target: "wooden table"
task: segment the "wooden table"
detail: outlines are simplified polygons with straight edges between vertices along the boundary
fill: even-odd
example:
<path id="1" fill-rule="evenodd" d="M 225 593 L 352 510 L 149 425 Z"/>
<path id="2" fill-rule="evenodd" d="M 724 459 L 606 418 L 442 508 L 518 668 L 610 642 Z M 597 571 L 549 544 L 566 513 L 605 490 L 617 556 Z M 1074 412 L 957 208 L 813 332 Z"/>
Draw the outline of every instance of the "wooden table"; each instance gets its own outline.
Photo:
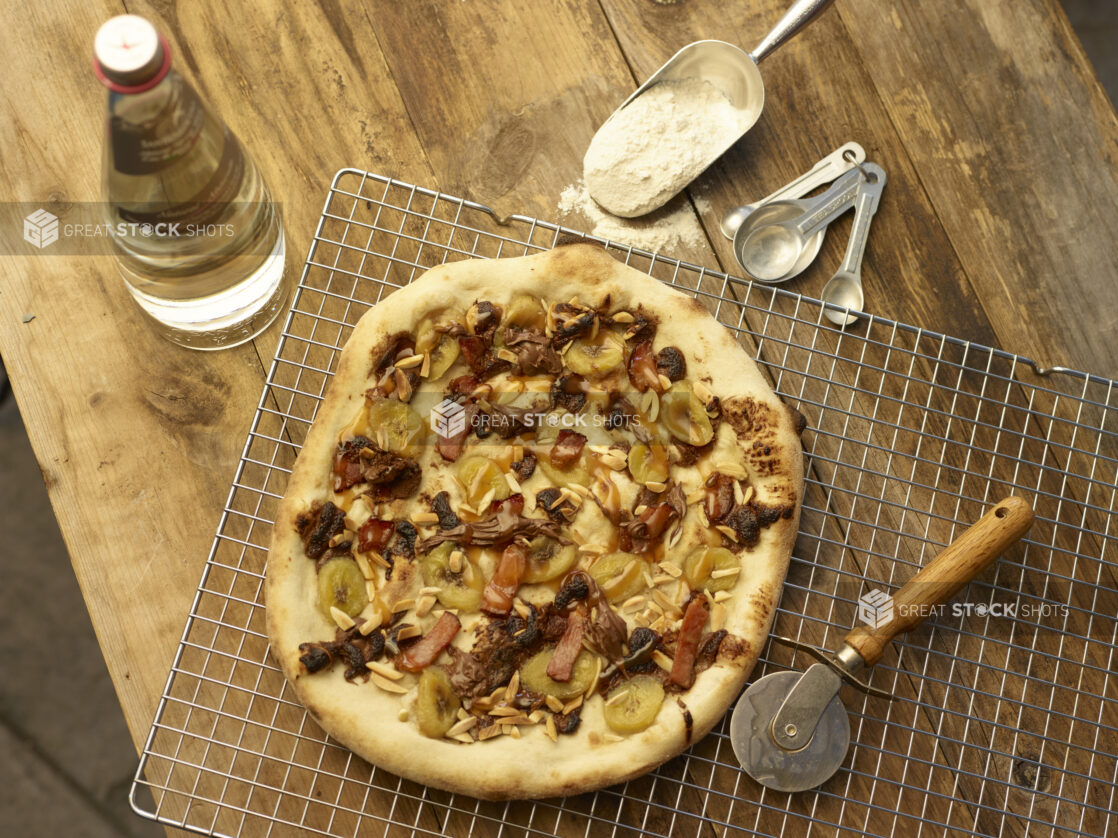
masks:
<path id="1" fill-rule="evenodd" d="M 724 210 L 769 193 L 845 141 L 858 140 L 890 176 L 863 269 L 869 311 L 1055 364 L 1118 377 L 1118 120 L 1056 0 L 1005 3 L 842 0 L 763 64 L 767 103 L 758 125 L 693 185 L 710 243 L 672 255 L 736 273 L 730 245 L 717 232 Z M 684 43 L 713 37 L 751 47 L 783 11 L 783 0 L 734 3 L 660 0 L 545 0 L 511 3 L 370 0 L 362 4 L 265 0 L 254 7 L 200 0 L 127 5 L 154 19 L 172 43 L 176 63 L 248 146 L 285 210 L 289 270 L 299 270 L 333 173 L 352 165 L 480 201 L 497 209 L 556 220 L 559 192 L 580 177 L 582 155 L 595 129 L 624 97 Z M 277 327 L 245 347 L 207 355 L 177 348 L 158 339 L 135 312 L 108 257 L 4 257 L 0 301 L 0 348 L 132 736 L 141 745 L 151 723 L 278 337 Z M 104 93 L 90 71 L 88 56 L 97 25 L 126 7 L 101 0 L 82 4 L 5 2 L 7 116 L 0 124 L 3 171 L 10 199 L 38 203 L 65 219 L 68 204 L 99 198 Z M 796 289 L 816 294 L 842 254 L 846 220 Z"/>

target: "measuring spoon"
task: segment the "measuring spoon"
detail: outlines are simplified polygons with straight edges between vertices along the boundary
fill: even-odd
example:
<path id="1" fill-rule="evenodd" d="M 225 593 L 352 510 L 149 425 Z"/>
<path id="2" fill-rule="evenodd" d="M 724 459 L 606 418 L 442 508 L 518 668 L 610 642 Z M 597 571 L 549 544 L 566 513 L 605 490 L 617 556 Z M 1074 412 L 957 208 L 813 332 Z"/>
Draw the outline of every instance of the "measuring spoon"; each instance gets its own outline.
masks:
<path id="1" fill-rule="evenodd" d="M 629 96 L 602 125 L 591 142 L 591 149 L 606 124 L 618 118 L 623 110 L 655 84 L 665 81 L 699 78 L 707 81 L 724 94 L 734 108 L 740 111 L 739 132 L 710 150 L 709 159 L 697 160 L 676 178 L 678 188 L 666 195 L 656 184 L 629 183 L 625 185 L 631 192 L 622 206 L 611 200 L 612 190 L 605 194 L 588 175 L 584 163 L 584 177 L 591 197 L 606 210 L 622 217 L 637 217 L 662 206 L 718 158 L 757 122 L 764 105 L 764 87 L 758 63 L 830 5 L 833 0 L 797 0 L 751 53 L 723 41 L 707 40 L 694 42 L 682 48 Z M 661 137 L 673 130 L 671 125 L 659 125 L 656 129 Z"/>
<path id="2" fill-rule="evenodd" d="M 763 199 L 747 205 L 731 209 L 721 219 L 720 228 L 725 238 L 732 239 L 745 220 L 757 209 L 774 201 L 788 199 L 800 199 L 815 189 L 832 181 L 865 160 L 865 151 L 857 142 L 851 142 L 842 146 L 816 163 L 814 167 Z"/>
<path id="3" fill-rule="evenodd" d="M 824 315 L 832 322 L 839 326 L 847 326 L 859 319 L 849 311 L 862 311 L 864 299 L 861 277 L 861 265 L 873 216 L 877 210 L 886 180 L 885 172 L 872 162 L 861 166 L 865 178 L 860 185 L 855 200 L 855 214 L 845 255 L 840 267 L 824 287 L 821 296 L 822 300 L 837 307 L 824 309 Z"/>
<path id="4" fill-rule="evenodd" d="M 854 169 L 839 177 L 826 192 L 814 198 L 803 200 L 774 202 L 754 213 L 749 222 L 741 227 L 735 237 L 735 249 L 740 264 L 752 278 L 765 282 L 783 281 L 795 275 L 807 265 L 802 257 L 812 241 L 813 237 L 853 205 L 862 176 L 860 170 Z M 786 213 L 789 217 L 776 218 L 777 213 Z"/>

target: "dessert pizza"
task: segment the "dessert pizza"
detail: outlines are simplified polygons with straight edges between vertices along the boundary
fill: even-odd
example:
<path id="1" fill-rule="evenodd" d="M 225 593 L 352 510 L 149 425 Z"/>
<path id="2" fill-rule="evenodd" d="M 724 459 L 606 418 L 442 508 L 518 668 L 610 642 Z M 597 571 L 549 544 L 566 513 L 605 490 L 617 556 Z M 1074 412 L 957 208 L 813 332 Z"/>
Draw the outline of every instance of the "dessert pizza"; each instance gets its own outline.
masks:
<path id="1" fill-rule="evenodd" d="M 612 259 L 596 245 L 575 243 L 523 258 L 464 261 L 437 267 L 376 305 L 357 323 L 298 458 L 276 520 L 267 569 L 267 618 L 272 650 L 302 702 L 325 730 L 356 753 L 393 773 L 443 789 L 488 799 L 561 796 L 620 782 L 654 768 L 709 732 L 739 694 L 770 628 L 797 529 L 802 486 L 801 417 L 777 399 L 744 349 L 694 299 Z"/>

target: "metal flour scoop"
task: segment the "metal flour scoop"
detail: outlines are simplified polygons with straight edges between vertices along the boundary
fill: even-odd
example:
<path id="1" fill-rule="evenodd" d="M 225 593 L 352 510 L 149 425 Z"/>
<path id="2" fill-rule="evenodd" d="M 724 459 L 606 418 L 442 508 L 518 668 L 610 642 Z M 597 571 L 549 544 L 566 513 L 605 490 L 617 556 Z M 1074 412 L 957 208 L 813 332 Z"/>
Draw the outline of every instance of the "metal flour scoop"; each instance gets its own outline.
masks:
<path id="1" fill-rule="evenodd" d="M 598 130 L 587 154 L 587 161 L 591 161 L 596 145 L 609 125 L 619 119 L 623 111 L 650 88 L 662 82 L 700 79 L 708 82 L 725 95 L 738 114 L 735 124 L 741 130 L 709 148 L 710 153 L 699 160 L 691 161 L 672 179 L 670 189 L 651 187 L 646 181 L 626 183 L 626 197 L 620 203 L 617 189 L 607 189 L 599 185 L 590 166 L 584 163 L 584 176 L 589 191 L 594 200 L 612 214 L 624 217 L 635 217 L 659 208 L 719 157 L 754 125 L 762 112 L 764 101 L 764 87 L 758 63 L 797 32 L 830 4 L 833 0 L 797 0 L 751 54 L 738 47 L 719 40 L 697 41 L 683 47 L 621 104 Z M 661 132 L 671 131 L 672 125 L 657 126 Z M 656 137 L 649 137 L 648 142 L 656 142 Z"/>
<path id="2" fill-rule="evenodd" d="M 747 773 L 766 787 L 785 792 L 803 791 L 818 786 L 832 776 L 845 758 L 851 736 L 848 716 L 838 694 L 844 678 L 857 684 L 860 671 L 877 663 L 889 642 L 897 635 L 919 626 L 935 607 L 947 601 L 1027 531 L 1035 515 L 1025 500 L 1010 496 L 1000 502 L 927 565 L 891 597 L 892 614 L 873 626 L 857 626 L 846 636 L 842 648 L 835 654 L 819 653 L 822 660 L 801 673 L 790 671 L 771 673 L 753 683 L 740 698 L 731 718 L 730 737 L 733 750 Z"/>

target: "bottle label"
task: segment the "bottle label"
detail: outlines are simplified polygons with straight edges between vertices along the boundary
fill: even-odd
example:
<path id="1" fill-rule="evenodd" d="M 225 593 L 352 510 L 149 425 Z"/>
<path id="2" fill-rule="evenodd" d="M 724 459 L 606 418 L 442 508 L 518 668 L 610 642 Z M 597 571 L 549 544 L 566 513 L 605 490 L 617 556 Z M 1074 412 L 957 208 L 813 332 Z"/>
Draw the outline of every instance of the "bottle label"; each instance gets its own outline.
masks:
<path id="1" fill-rule="evenodd" d="M 224 214 L 230 211 L 230 204 L 239 192 L 245 172 L 245 157 L 237 139 L 227 127 L 224 132 L 223 152 L 217 167 L 207 182 L 192 196 L 183 202 L 149 205 L 142 211 L 119 207 L 117 213 L 122 220 L 140 224 L 151 224 L 181 222 L 185 224 L 202 225 L 220 222 Z"/>
<path id="2" fill-rule="evenodd" d="M 128 175 L 147 175 L 159 172 L 190 152 L 205 127 L 206 113 L 203 103 L 189 84 L 178 84 L 164 107 L 150 119 L 135 123 L 116 115 L 110 118 L 109 132 L 112 149 L 114 169 Z"/>

